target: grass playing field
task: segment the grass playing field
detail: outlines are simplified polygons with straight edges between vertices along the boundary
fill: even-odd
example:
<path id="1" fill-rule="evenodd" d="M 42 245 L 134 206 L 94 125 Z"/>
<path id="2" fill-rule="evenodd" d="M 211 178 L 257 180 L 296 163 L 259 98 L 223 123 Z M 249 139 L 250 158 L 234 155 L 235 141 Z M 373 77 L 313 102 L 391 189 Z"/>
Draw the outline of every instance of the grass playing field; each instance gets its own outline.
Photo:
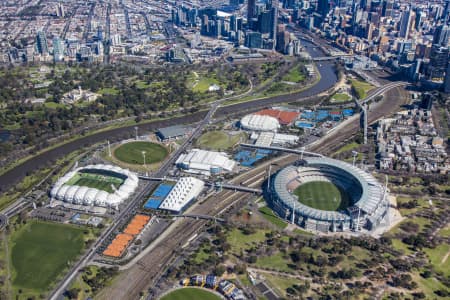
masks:
<path id="1" fill-rule="evenodd" d="M 310 207 L 322 210 L 331 211 L 338 211 L 344 209 L 350 205 L 350 200 L 347 194 L 335 185 L 328 182 L 324 182 L 319 181 L 315 182 L 308 182 L 299 186 L 294 192 L 295 195 L 297 195 L 300 202 Z"/>
<path id="2" fill-rule="evenodd" d="M 160 162 L 166 158 L 168 154 L 168 150 L 160 144 L 142 141 L 137 141 L 135 142 L 131 142 L 121 145 L 114 150 L 114 156 L 119 160 L 125 163 L 131 164 L 135 164 L 144 165 L 144 160 L 142 151 L 145 151 L 145 164 L 151 164 Z"/>
<path id="3" fill-rule="evenodd" d="M 200 147 L 205 149 L 218 150 L 225 150 L 230 148 L 237 144 L 240 141 L 241 137 L 245 137 L 245 133 L 230 135 L 222 131 L 211 131 L 204 134 L 197 140 L 196 145 Z"/>
<path id="4" fill-rule="evenodd" d="M 12 281 L 14 290 L 23 289 L 24 293 L 33 291 L 38 295 L 43 292 L 47 291 L 60 273 L 72 262 L 73 263 L 84 247 L 83 229 L 72 226 L 43 222 L 37 222 L 33 221 L 25 225 L 11 236 L 11 261 L 13 272 Z"/>
<path id="5" fill-rule="evenodd" d="M 87 187 L 94 188 L 105 191 L 113 194 L 114 190 L 111 185 L 115 185 L 114 186 L 117 190 L 123 182 L 123 179 L 117 177 L 100 175 L 100 174 L 78 173 L 68 181 L 67 184 L 70 185 L 86 186 Z"/>
<path id="6" fill-rule="evenodd" d="M 182 288 L 174 291 L 162 297 L 160 300 L 201 300 L 220 300 L 220 297 L 206 290 L 197 288 Z"/>

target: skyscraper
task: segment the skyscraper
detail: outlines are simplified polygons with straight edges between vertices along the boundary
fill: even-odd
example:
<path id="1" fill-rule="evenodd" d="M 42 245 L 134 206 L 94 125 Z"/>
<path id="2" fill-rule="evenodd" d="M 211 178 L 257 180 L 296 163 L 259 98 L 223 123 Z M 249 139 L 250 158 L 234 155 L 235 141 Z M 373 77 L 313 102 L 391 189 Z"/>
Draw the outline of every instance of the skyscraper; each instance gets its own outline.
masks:
<path id="1" fill-rule="evenodd" d="M 54 39 L 53 37 L 53 57 L 55 62 L 59 62 L 63 60 L 64 54 L 64 46 L 61 39 L 59 37 L 55 37 Z"/>
<path id="2" fill-rule="evenodd" d="M 65 17 L 65 13 L 63 4 L 62 3 L 58 3 L 56 9 L 56 13 L 57 17 L 63 18 Z"/>
<path id="3" fill-rule="evenodd" d="M 36 49 L 39 54 L 48 54 L 48 46 L 46 36 L 44 32 L 40 31 L 37 33 L 36 40 Z"/>
<path id="4" fill-rule="evenodd" d="M 247 13 L 247 22 L 250 23 L 251 21 L 255 16 L 255 10 L 256 0 L 248 0 Z"/>
<path id="5" fill-rule="evenodd" d="M 270 36 L 274 41 L 273 48 L 277 47 L 276 46 L 277 29 L 278 21 L 278 4 L 279 6 L 278 0 L 272 0 L 271 6 L 271 29 Z"/>
<path id="6" fill-rule="evenodd" d="M 400 25 L 399 36 L 404 38 L 408 38 L 410 31 L 412 20 L 413 13 L 412 12 L 411 7 L 408 9 L 409 10 L 402 13 Z"/>
<path id="7" fill-rule="evenodd" d="M 327 15 L 330 9 L 330 6 L 328 0 L 318 0 L 317 7 L 317 12 L 324 17 Z"/>
<path id="8" fill-rule="evenodd" d="M 449 44 L 450 38 L 450 27 L 447 25 L 441 25 L 436 28 L 433 38 L 433 44 L 436 44 L 445 47 L 447 47 L 450 43 Z"/>
<path id="9" fill-rule="evenodd" d="M 430 63 L 428 67 L 428 71 L 429 79 L 434 80 L 442 80 L 444 77 L 445 72 L 447 68 L 448 62 L 449 53 L 449 49 L 444 47 L 440 47 L 439 45 L 433 45 L 431 50 L 430 57 Z"/>

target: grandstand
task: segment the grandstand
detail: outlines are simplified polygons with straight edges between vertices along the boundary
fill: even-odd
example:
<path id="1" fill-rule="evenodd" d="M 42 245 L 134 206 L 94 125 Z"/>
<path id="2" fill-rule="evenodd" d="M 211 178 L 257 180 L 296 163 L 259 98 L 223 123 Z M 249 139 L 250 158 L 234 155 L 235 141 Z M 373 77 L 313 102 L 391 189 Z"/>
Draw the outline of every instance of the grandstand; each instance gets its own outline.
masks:
<path id="1" fill-rule="evenodd" d="M 357 230 L 364 228 L 371 230 L 378 226 L 387 212 L 387 207 L 384 188 L 380 185 L 374 177 L 358 168 L 344 162 L 324 157 L 316 158 L 306 158 L 299 162 L 300 166 L 291 165 L 281 170 L 271 178 L 268 193 L 268 202 L 279 216 L 294 222 L 300 226 L 312 230 L 326 232 Z M 302 186 L 314 182 L 329 183 L 336 186 L 346 198 L 347 205 L 337 205 L 335 210 L 329 208 L 334 206 L 331 202 L 336 201 L 335 196 L 328 196 L 329 199 L 305 199 L 299 199 L 297 195 L 305 195 L 297 192 Z M 323 204 L 327 209 L 318 209 L 311 206 L 321 207 L 319 203 L 313 201 L 329 201 L 332 205 Z M 317 192 L 323 195 L 323 191 Z M 310 201 L 311 205 L 305 205 Z"/>
<path id="2" fill-rule="evenodd" d="M 97 165 L 91 165 L 77 168 L 71 171 L 57 181 L 50 192 L 50 198 L 78 205 L 109 207 L 117 209 L 119 205 L 135 191 L 138 185 L 138 177 L 133 173 L 128 170 L 115 166 L 99 164 Z"/>

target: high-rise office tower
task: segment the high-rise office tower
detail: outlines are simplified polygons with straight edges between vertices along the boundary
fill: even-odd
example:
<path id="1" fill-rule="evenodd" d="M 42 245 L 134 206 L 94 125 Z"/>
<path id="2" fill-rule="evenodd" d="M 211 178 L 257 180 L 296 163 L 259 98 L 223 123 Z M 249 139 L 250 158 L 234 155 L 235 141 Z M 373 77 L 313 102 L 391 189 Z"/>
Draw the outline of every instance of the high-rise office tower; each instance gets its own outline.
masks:
<path id="1" fill-rule="evenodd" d="M 58 3 L 56 9 L 56 13 L 57 17 L 63 18 L 65 17 L 65 13 L 63 4 L 62 3 Z"/>
<path id="2" fill-rule="evenodd" d="M 273 41 L 273 49 L 276 49 L 277 38 L 278 18 L 278 0 L 272 0 L 271 6 L 271 28 L 270 37 Z"/>
<path id="3" fill-rule="evenodd" d="M 330 6 L 328 0 L 318 0 L 317 7 L 317 12 L 324 17 L 327 15 L 330 9 Z"/>
<path id="4" fill-rule="evenodd" d="M 433 45 L 431 50 L 430 57 L 430 63 L 428 67 L 428 73 L 429 79 L 434 80 L 440 80 L 444 78 L 444 75 L 448 65 L 449 55 L 449 49 L 445 47 L 441 47 L 438 45 Z"/>
<path id="5" fill-rule="evenodd" d="M 435 44 L 439 45 L 443 47 L 448 47 L 450 44 L 450 27 L 447 25 L 441 25 L 436 28 L 433 38 L 433 44 Z"/>
<path id="6" fill-rule="evenodd" d="M 251 21 L 255 16 L 255 10 L 256 0 L 248 0 L 247 11 L 247 22 L 250 23 Z"/>
<path id="7" fill-rule="evenodd" d="M 55 62 L 61 62 L 64 56 L 64 46 L 62 41 L 59 37 L 55 37 L 54 39 L 53 37 L 53 57 Z"/>
<path id="8" fill-rule="evenodd" d="M 46 36 L 44 32 L 40 31 L 37 33 L 36 40 L 36 49 L 39 54 L 47 54 L 48 52 L 48 46 Z"/>
<path id="9" fill-rule="evenodd" d="M 272 25 L 272 12 L 270 11 L 265 11 L 258 15 L 258 28 L 259 32 L 263 33 L 263 34 L 267 33 L 271 33 Z"/>
<path id="10" fill-rule="evenodd" d="M 408 38 L 410 32 L 412 21 L 413 11 L 412 13 L 411 6 L 408 10 L 402 13 L 400 24 L 399 36 L 404 38 Z"/>

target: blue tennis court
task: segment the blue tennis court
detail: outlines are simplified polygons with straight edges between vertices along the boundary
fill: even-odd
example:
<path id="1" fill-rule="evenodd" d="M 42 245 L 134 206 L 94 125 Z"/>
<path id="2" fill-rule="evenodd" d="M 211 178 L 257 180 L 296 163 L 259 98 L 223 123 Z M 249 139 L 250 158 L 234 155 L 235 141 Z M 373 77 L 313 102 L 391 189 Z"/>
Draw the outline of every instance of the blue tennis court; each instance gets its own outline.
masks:
<path id="1" fill-rule="evenodd" d="M 295 125 L 299 128 L 313 128 L 314 126 L 314 124 L 306 122 L 296 122 Z"/>
<path id="2" fill-rule="evenodd" d="M 269 154 L 273 151 L 269 150 L 257 149 L 259 150 L 253 151 L 243 150 L 238 152 L 234 157 L 235 160 L 239 162 L 241 166 L 247 167 L 251 167 L 252 166 L 258 161 L 269 155 Z"/>
<path id="3" fill-rule="evenodd" d="M 152 194 L 147 202 L 145 203 L 144 208 L 147 209 L 157 209 L 173 188 L 173 185 L 169 184 L 160 184 Z"/>

